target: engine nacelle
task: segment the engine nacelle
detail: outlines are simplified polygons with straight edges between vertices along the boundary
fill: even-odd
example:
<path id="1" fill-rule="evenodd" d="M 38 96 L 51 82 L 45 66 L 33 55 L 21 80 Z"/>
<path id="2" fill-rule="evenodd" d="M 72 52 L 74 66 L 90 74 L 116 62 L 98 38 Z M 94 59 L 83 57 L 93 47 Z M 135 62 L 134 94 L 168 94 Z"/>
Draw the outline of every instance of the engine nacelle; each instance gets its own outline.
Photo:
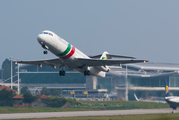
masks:
<path id="1" fill-rule="evenodd" d="M 110 68 L 107 66 L 103 67 L 105 66 L 97 66 L 97 69 L 101 71 L 108 72 L 109 72 Z"/>
<path id="2" fill-rule="evenodd" d="M 106 76 L 106 72 L 100 70 L 96 67 L 90 67 L 90 75 L 98 76 L 101 77 L 105 77 Z"/>

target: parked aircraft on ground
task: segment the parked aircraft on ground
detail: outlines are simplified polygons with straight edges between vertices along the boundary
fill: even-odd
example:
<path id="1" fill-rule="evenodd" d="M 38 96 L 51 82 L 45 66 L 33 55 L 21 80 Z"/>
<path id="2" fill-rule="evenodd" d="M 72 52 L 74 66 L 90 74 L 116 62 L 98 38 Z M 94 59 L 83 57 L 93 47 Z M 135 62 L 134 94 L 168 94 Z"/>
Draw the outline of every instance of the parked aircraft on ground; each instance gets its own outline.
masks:
<path id="1" fill-rule="evenodd" d="M 168 84 L 167 86 L 167 82 L 165 79 L 165 98 L 166 102 L 170 105 L 171 109 L 172 107 L 173 109 L 172 113 L 175 113 L 175 111 L 177 108 L 178 105 L 179 107 L 179 96 L 175 96 L 171 95 L 171 93 L 169 91 Z"/>
<path id="2" fill-rule="evenodd" d="M 105 77 L 106 73 L 111 69 L 106 65 L 117 65 L 131 63 L 146 62 L 146 60 L 134 60 L 132 59 L 136 59 L 134 57 L 122 56 L 116 55 L 112 55 L 106 52 L 105 52 L 101 55 L 92 56 L 90 57 L 86 55 L 82 52 L 57 35 L 53 32 L 48 30 L 44 30 L 46 31 L 42 31 L 38 36 L 37 39 L 40 45 L 45 49 L 44 54 L 47 54 L 47 50 L 51 52 L 59 58 L 55 59 L 46 60 L 34 61 L 16 61 L 16 63 L 29 64 L 39 65 L 40 66 L 45 65 L 52 66 L 54 69 L 57 66 L 62 68 L 63 69 L 59 71 L 59 75 L 61 76 L 65 76 L 65 72 L 64 67 L 68 67 L 70 69 L 75 70 L 82 73 L 86 76 L 87 75 L 91 75 L 96 76 Z M 108 60 L 114 57 L 117 58 L 127 58 L 132 60 L 130 60 Z"/>

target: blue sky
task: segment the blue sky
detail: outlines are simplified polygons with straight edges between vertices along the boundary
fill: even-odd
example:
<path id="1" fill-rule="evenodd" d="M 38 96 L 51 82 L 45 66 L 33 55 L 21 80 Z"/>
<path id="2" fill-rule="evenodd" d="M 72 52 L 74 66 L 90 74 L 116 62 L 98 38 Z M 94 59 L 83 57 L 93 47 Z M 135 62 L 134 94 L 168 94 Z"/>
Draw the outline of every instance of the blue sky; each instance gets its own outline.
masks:
<path id="1" fill-rule="evenodd" d="M 13 55 L 14 61 L 17 57 L 21 60 L 38 60 L 55 58 L 57 57 L 50 53 L 46 55 L 43 54 L 43 48 L 37 43 L 37 35 L 44 30 L 50 30 L 54 32 L 87 55 L 93 55 L 100 54 L 104 51 L 107 51 L 112 54 L 132 56 L 136 57 L 138 59 L 146 59 L 152 62 L 175 63 L 179 63 L 179 10 L 179 1 L 175 0 L 170 1 L 164 0 L 152 0 L 148 1 L 140 0 L 107 0 L 89 0 L 91 1 L 83 0 L 74 1 L 70 0 L 31 0 L 27 1 L 20 0 L 12 1 L 2 0 L 0 6 L 0 65 L 7 58 Z"/>

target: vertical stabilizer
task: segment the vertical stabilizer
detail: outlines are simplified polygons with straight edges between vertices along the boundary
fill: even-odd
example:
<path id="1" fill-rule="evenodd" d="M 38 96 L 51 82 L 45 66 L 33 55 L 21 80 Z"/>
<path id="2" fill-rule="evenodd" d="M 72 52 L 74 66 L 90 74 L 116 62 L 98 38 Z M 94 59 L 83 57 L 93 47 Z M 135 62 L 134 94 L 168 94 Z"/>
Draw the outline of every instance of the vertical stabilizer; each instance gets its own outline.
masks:
<path id="1" fill-rule="evenodd" d="M 138 100 L 139 102 L 139 100 L 134 92 L 134 96 L 137 102 Z"/>
<path id="2" fill-rule="evenodd" d="M 104 60 L 108 59 L 106 54 L 110 54 L 109 53 L 105 51 L 106 52 L 103 52 L 102 56 L 99 58 Z"/>
<path id="3" fill-rule="evenodd" d="M 166 79 L 165 80 L 165 97 L 169 97 L 172 96 L 169 91 L 169 90 Z"/>
<path id="4" fill-rule="evenodd" d="M 106 65 L 104 66 L 96 66 L 96 67 L 99 71 L 104 72 L 104 75 L 106 75 L 106 72 L 109 72 L 110 68 Z M 101 60 L 105 60 L 108 59 L 107 54 L 109 54 L 109 53 L 105 51 L 105 53 L 104 51 L 100 58 Z"/>

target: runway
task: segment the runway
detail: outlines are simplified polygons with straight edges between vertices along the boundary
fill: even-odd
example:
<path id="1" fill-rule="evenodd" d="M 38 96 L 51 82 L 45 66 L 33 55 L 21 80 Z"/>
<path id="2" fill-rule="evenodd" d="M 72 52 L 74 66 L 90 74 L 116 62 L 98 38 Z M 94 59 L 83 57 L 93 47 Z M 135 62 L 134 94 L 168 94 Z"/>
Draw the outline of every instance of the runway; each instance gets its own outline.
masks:
<path id="1" fill-rule="evenodd" d="M 109 110 L 93 111 L 79 111 L 63 112 L 47 112 L 31 113 L 20 113 L 4 114 L 0 114 L 0 119 L 21 119 L 25 118 L 23 119 L 32 118 L 44 118 L 65 117 L 69 117 L 86 116 L 105 116 L 122 115 L 126 115 L 143 114 L 154 114 L 167 113 L 171 113 L 172 111 L 172 109 L 134 109 L 130 110 Z M 176 109 L 176 113 L 179 113 L 178 109 L 177 111 Z"/>

